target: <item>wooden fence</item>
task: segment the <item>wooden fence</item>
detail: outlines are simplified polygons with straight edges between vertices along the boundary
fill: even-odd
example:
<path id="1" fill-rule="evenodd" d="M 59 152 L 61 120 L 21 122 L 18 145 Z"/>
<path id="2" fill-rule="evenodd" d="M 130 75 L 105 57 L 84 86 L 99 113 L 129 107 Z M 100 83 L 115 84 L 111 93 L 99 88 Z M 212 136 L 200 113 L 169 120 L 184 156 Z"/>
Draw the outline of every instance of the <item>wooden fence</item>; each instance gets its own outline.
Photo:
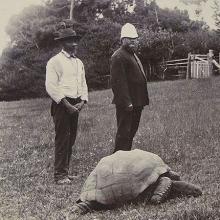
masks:
<path id="1" fill-rule="evenodd" d="M 184 76 L 186 71 L 187 73 L 188 62 L 189 62 L 187 58 L 185 59 L 179 59 L 167 61 L 160 63 L 160 68 L 162 71 L 161 75 L 162 79 L 173 78 L 179 78 L 183 77 L 183 74 Z M 171 71 L 172 69 L 172 73 Z"/>
<path id="2" fill-rule="evenodd" d="M 167 79 L 178 79 L 183 78 L 187 79 L 194 78 L 205 78 L 209 77 L 214 74 L 213 73 L 213 65 L 217 66 L 218 72 L 219 75 L 220 71 L 220 54 L 214 58 L 212 49 L 211 51 L 210 49 L 208 54 L 193 54 L 189 53 L 187 58 L 171 60 L 162 62 L 157 65 L 156 64 L 152 65 L 149 64 L 146 69 L 146 71 L 148 74 L 147 78 L 148 77 L 151 81 L 153 78 L 153 76 L 156 76 L 157 80 L 160 79 L 166 80 Z M 93 78 L 91 83 L 93 87 L 100 88 L 110 88 L 110 75 L 104 75 L 100 76 L 97 76 Z"/>
<path id="3" fill-rule="evenodd" d="M 193 78 L 205 78 L 210 77 L 213 73 L 213 64 L 220 68 L 220 66 L 218 63 L 219 62 L 220 63 L 220 56 L 218 57 L 218 62 L 217 62 L 213 59 L 213 50 L 209 50 L 209 54 L 194 54 L 188 53 L 188 58 L 182 59 L 171 60 L 160 63 L 160 68 L 162 71 L 162 79 L 165 79 L 169 77 L 178 78 L 184 78 L 188 79 Z M 172 72 L 175 72 L 171 74 L 171 70 L 177 70 Z"/>
<path id="4" fill-rule="evenodd" d="M 191 55 L 190 60 L 190 64 L 189 64 L 191 68 L 191 78 L 206 78 L 211 76 L 212 74 L 212 63 L 208 63 L 210 62 L 209 56 L 205 55 L 195 54 L 193 55 Z"/>

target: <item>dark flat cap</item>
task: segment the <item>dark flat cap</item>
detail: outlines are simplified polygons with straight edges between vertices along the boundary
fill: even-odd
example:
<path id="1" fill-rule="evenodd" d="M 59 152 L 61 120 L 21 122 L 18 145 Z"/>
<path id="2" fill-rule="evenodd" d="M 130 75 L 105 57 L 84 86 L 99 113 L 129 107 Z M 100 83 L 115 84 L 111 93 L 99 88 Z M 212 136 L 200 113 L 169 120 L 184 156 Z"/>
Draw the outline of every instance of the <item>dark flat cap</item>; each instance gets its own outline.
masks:
<path id="1" fill-rule="evenodd" d="M 54 40 L 58 40 L 69 39 L 79 40 L 81 37 L 78 35 L 76 33 L 72 28 L 64 28 L 66 29 L 62 29 L 55 33 L 55 35 Z"/>

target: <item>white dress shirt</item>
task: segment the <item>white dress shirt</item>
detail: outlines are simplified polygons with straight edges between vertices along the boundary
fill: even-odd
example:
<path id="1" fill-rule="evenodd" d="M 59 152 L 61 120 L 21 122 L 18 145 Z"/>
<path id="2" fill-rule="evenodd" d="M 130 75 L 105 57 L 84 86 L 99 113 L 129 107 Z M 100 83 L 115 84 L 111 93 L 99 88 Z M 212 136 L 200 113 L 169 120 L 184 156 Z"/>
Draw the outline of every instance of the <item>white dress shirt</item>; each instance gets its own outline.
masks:
<path id="1" fill-rule="evenodd" d="M 81 97 L 81 100 L 88 101 L 88 90 L 86 82 L 84 66 L 81 60 L 77 58 L 72 56 L 63 50 L 62 51 L 50 59 L 47 64 L 46 69 L 46 80 L 45 84 L 46 86 L 46 90 L 52 99 L 58 104 L 61 100 L 61 99 L 67 97 L 72 98 L 76 98 Z"/>

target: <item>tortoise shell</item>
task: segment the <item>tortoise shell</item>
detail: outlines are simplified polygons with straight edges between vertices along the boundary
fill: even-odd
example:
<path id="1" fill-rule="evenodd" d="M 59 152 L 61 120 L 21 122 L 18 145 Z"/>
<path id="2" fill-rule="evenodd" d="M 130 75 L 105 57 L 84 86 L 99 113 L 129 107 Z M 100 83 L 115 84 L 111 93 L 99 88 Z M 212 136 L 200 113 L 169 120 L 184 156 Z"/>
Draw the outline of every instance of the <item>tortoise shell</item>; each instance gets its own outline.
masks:
<path id="1" fill-rule="evenodd" d="M 81 201 L 96 201 L 102 204 L 108 205 L 128 201 L 134 199 L 152 184 L 156 182 L 159 176 L 169 171 L 170 169 L 163 161 L 159 156 L 149 152 L 144 151 L 137 149 L 129 151 L 119 151 L 109 156 L 102 158 L 95 168 L 88 177 L 85 182 L 82 189 L 80 197 Z"/>

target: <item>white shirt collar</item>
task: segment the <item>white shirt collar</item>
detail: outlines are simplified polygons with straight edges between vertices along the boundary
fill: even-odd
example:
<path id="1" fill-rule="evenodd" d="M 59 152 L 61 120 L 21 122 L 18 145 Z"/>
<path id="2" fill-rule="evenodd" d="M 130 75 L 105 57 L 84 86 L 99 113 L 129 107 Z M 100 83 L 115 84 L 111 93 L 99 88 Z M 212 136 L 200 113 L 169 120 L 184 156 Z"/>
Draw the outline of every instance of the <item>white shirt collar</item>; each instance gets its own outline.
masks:
<path id="1" fill-rule="evenodd" d="M 70 57 L 75 58 L 77 57 L 74 55 L 71 56 L 69 53 L 62 49 L 61 52 L 62 53 L 68 58 L 72 58 Z"/>

